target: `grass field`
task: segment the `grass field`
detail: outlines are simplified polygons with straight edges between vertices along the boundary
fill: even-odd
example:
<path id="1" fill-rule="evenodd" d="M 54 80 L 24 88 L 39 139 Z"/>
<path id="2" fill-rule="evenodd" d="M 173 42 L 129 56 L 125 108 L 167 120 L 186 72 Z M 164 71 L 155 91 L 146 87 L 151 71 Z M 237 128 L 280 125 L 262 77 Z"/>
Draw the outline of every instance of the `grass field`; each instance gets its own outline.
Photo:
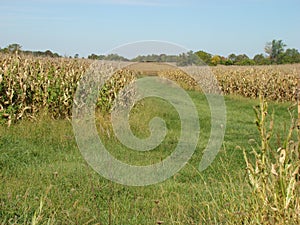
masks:
<path id="1" fill-rule="evenodd" d="M 249 184 L 243 158 L 242 147 L 249 153 L 251 148 L 249 140 L 254 139 L 259 143 L 259 133 L 255 125 L 255 115 L 252 107 L 259 104 L 259 100 L 251 100 L 241 97 L 225 96 L 227 111 L 227 127 L 223 147 L 214 162 L 208 169 L 201 173 L 197 170 L 201 157 L 209 136 L 210 124 L 210 113 L 204 96 L 194 91 L 189 92 L 196 105 L 199 113 L 201 130 L 201 137 L 195 153 L 184 169 L 171 178 L 160 184 L 143 187 L 130 187 L 117 184 L 102 178 L 89 167 L 78 150 L 74 137 L 71 124 L 69 120 L 54 120 L 47 117 L 40 118 L 35 122 L 24 120 L 10 127 L 0 126 L 0 224 L 148 224 L 260 224 L 259 218 L 254 210 L 258 202 Z M 163 145 L 152 151 L 144 153 L 128 151 L 106 132 L 98 130 L 113 155 L 123 161 L 136 164 L 147 164 L 153 161 L 158 161 L 169 154 L 173 150 L 177 140 L 179 126 L 177 113 L 166 103 L 156 99 L 147 99 L 141 106 L 143 110 L 138 110 L 139 106 L 133 111 L 134 115 L 131 125 L 137 136 L 143 137 L 148 135 L 147 120 L 154 116 L 159 116 L 165 119 L 169 132 Z M 290 119 L 287 109 L 292 103 L 270 103 L 270 113 L 274 108 L 275 116 L 275 123 L 274 134 L 271 142 L 275 147 L 289 129 Z M 98 116 L 97 122 L 110 131 L 109 116 Z"/>
<path id="2" fill-rule="evenodd" d="M 291 121 L 291 115 L 296 117 L 295 107 L 290 116 L 288 108 L 296 102 L 299 65 L 243 67 L 239 66 L 211 68 L 225 95 L 227 121 L 225 137 L 221 150 L 208 169 L 200 173 L 198 169 L 201 158 L 210 136 L 211 115 L 206 98 L 197 88 L 195 80 L 180 70 L 173 70 L 172 65 L 150 64 L 144 63 L 131 65 L 130 70 L 120 70 L 102 86 L 97 103 L 96 126 L 103 142 L 111 154 L 120 161 L 134 165 L 147 165 L 161 161 L 173 152 L 179 140 L 181 125 L 178 112 L 167 101 L 156 98 L 147 98 L 135 105 L 130 114 L 130 124 L 132 131 L 137 137 L 144 138 L 150 136 L 149 123 L 152 118 L 161 117 L 169 130 L 163 142 L 156 148 L 147 152 L 134 151 L 120 144 L 113 132 L 110 117 L 110 110 L 118 92 L 133 80 L 146 75 L 156 75 L 173 80 L 187 91 L 193 100 L 198 111 L 201 132 L 196 151 L 185 167 L 165 182 L 155 185 L 139 187 L 130 187 L 114 183 L 100 176 L 86 162 L 78 149 L 73 132 L 71 120 L 74 94 L 78 86 L 78 81 L 85 75 L 93 61 L 80 59 L 56 59 L 32 57 L 20 55 L 0 55 L 0 220 L 0 224 L 130 224 L 257 224 L 300 224 L 300 203 L 299 172 L 300 168 L 299 145 L 299 131 L 289 128 L 295 123 Z M 260 93 L 270 103 L 267 111 L 265 102 L 257 100 Z M 205 76 L 200 78 L 209 83 Z M 134 92 L 134 88 L 127 93 Z"/>

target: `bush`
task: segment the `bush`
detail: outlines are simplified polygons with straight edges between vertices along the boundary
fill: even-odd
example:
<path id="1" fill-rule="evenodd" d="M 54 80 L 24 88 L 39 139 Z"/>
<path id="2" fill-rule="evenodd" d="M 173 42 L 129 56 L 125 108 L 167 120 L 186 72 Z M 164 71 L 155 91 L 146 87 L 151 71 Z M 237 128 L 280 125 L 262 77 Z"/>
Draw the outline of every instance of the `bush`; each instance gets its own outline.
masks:
<path id="1" fill-rule="evenodd" d="M 273 149 L 270 144 L 273 128 L 273 116 L 269 119 L 268 112 L 268 106 L 265 100 L 261 97 L 260 102 L 260 106 L 255 107 L 256 119 L 256 123 L 261 139 L 261 143 L 258 148 L 252 147 L 252 153 L 254 156 L 254 160 L 251 160 L 251 156 L 244 151 L 244 157 L 247 167 L 249 182 L 252 188 L 254 196 L 254 200 L 252 205 L 253 217 L 252 219 L 260 224 L 299 224 L 300 220 L 300 205 L 299 174 L 300 162 L 299 153 L 299 130 L 297 133 L 295 129 L 296 121 L 293 116 L 292 112 L 290 112 L 292 120 L 291 126 L 284 141 L 278 149 Z"/>

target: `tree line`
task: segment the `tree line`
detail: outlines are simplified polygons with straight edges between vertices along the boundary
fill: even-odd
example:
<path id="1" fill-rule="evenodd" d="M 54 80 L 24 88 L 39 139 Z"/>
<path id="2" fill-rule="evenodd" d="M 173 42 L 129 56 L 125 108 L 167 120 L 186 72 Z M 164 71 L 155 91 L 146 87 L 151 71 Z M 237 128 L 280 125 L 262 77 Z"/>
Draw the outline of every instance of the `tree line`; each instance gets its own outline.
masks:
<path id="1" fill-rule="evenodd" d="M 177 55 L 169 55 L 163 54 L 157 55 L 155 54 L 143 56 L 138 56 L 130 60 L 123 57 L 118 56 L 117 54 L 113 54 L 106 56 L 93 54 L 88 56 L 89 59 L 105 59 L 121 61 L 144 62 L 171 62 L 175 63 L 179 66 L 198 65 L 202 65 L 204 64 L 212 66 L 221 65 L 262 65 L 283 64 L 287 64 L 300 63 L 300 54 L 298 50 L 294 48 L 286 48 L 286 44 L 281 40 L 274 40 L 265 44 L 265 54 L 258 54 L 251 58 L 245 54 L 241 54 L 237 55 L 233 53 L 226 57 L 218 55 L 213 55 L 204 51 L 199 51 L 195 52 L 191 51 Z"/>
<path id="2" fill-rule="evenodd" d="M 144 56 L 140 55 L 132 59 L 128 59 L 124 57 L 117 54 L 102 55 L 92 54 L 88 56 L 88 59 L 95 60 L 125 61 L 138 62 L 167 62 L 176 63 L 177 66 L 200 65 L 206 64 L 211 66 L 222 65 L 262 65 L 283 64 L 287 64 L 300 63 L 300 54 L 298 50 L 294 48 L 285 48 L 288 46 L 281 40 L 274 40 L 265 44 L 265 54 L 258 54 L 251 58 L 245 54 L 241 54 L 237 55 L 232 53 L 226 57 L 218 55 L 213 55 L 204 51 L 199 51 L 195 52 L 191 51 L 177 55 L 173 55 L 159 54 L 161 55 L 153 54 Z M 0 52 L 5 53 L 19 53 L 23 54 L 36 56 L 55 57 L 62 57 L 58 53 L 54 53 L 49 50 L 45 51 L 26 51 L 22 50 L 22 46 L 18 44 L 11 44 L 6 47 L 2 49 L 0 47 Z M 79 54 L 75 54 L 73 58 L 79 58 Z"/>
<path id="3" fill-rule="evenodd" d="M 17 53 L 18 54 L 22 54 L 36 56 L 52 57 L 53 58 L 62 57 L 57 53 L 53 53 L 53 52 L 49 50 L 43 51 L 36 51 L 22 50 L 22 46 L 19 44 L 11 44 L 6 47 L 2 49 L 3 48 L 0 48 L 0 52 L 3 53 L 9 54 L 13 54 Z"/>

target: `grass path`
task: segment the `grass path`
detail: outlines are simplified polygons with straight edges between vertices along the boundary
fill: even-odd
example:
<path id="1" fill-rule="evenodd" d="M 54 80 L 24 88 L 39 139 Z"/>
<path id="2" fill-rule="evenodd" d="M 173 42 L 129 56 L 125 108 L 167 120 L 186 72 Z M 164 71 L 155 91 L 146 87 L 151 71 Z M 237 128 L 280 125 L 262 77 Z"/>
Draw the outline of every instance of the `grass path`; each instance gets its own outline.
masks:
<path id="1" fill-rule="evenodd" d="M 227 127 L 223 148 L 211 166 L 202 173 L 198 173 L 197 168 L 201 158 L 201 154 L 209 136 L 209 111 L 204 97 L 194 92 L 190 92 L 199 111 L 201 131 L 201 136 L 197 150 L 185 168 L 171 178 L 160 184 L 144 187 L 128 187 L 113 183 L 101 177 L 92 170 L 83 159 L 77 147 L 70 122 L 66 120 L 53 120 L 45 118 L 39 122 L 23 121 L 9 128 L 0 127 L 0 224 L 26 224 L 30 223 L 41 224 L 149 224 L 201 224 L 230 223 L 237 224 L 251 219 L 251 212 L 247 209 L 252 200 L 250 190 L 246 179 L 242 151 L 236 145 L 250 150 L 249 139 L 258 139 L 258 133 L 255 126 L 252 106 L 257 105 L 258 101 L 235 97 L 226 97 L 227 115 Z M 111 150 L 113 155 L 129 163 L 144 164 L 150 161 L 154 162 L 168 155 L 176 145 L 178 130 L 177 114 L 172 108 L 157 100 L 150 100 L 142 105 L 145 110 L 141 111 L 137 110 L 132 125 L 134 132 L 142 137 L 147 135 L 147 118 L 151 118 L 153 114 L 164 118 L 169 129 L 169 133 L 163 144 L 152 152 L 143 153 L 127 152 L 125 148 L 120 147 L 114 138 L 105 137 L 104 141 Z M 275 109 L 275 131 L 282 136 L 285 129 L 289 124 L 289 116 L 286 109 L 290 104 L 280 104 L 272 103 L 270 107 Z M 108 121 L 104 117 L 98 120 L 109 128 Z"/>

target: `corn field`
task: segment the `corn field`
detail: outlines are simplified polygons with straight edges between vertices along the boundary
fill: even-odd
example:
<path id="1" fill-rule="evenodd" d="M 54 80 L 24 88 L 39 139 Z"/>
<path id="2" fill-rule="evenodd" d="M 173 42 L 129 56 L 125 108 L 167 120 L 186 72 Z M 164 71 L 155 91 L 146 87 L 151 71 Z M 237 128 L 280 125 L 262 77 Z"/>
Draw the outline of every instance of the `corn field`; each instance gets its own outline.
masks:
<path id="1" fill-rule="evenodd" d="M 210 68 L 212 73 L 217 79 L 220 87 L 224 95 L 239 95 L 244 97 L 253 99 L 257 98 L 261 95 L 268 101 L 286 102 L 291 101 L 295 102 L 297 99 L 297 81 L 300 76 L 300 64 L 288 65 L 256 66 L 219 66 Z M 187 89 L 195 90 L 198 86 L 197 82 L 191 77 L 181 70 L 170 70 L 158 73 L 159 76 L 168 78 L 177 81 L 178 84 Z M 201 75 L 203 79 L 207 79 L 207 76 Z"/>
<path id="2" fill-rule="evenodd" d="M 47 112 L 56 118 L 69 116 L 72 104 L 72 95 L 76 89 L 76 85 L 81 76 L 85 71 L 87 67 L 86 62 L 80 61 L 81 62 L 64 59 L 47 59 L 23 57 L 15 55 L 1 55 L 0 86 L 0 114 L 2 118 L 6 118 L 9 124 L 22 118 L 27 116 L 32 118 L 42 111 Z"/>
<path id="3" fill-rule="evenodd" d="M 80 80 L 90 67 L 93 61 L 84 59 L 48 58 L 42 58 L 18 55 L 12 55 L 0 54 L 0 121 L 9 125 L 23 118 L 36 118 L 39 114 L 44 113 L 48 114 L 54 118 L 69 118 L 72 112 L 73 98 L 78 84 Z M 215 75 L 224 94 L 229 95 L 238 95 L 250 98 L 257 98 L 260 93 L 268 100 L 283 102 L 290 101 L 296 101 L 297 79 L 300 69 L 300 65 L 287 65 L 283 66 L 231 67 L 211 67 L 212 71 Z M 97 106 L 103 111 L 109 111 L 116 96 L 118 91 L 135 79 L 136 75 L 134 71 L 124 69 L 119 71 L 104 85 L 100 91 Z M 156 75 L 174 80 L 185 89 L 193 90 L 197 90 L 197 82 L 185 73 L 180 70 L 163 70 Z"/>
<path id="4" fill-rule="evenodd" d="M 269 101 L 286 102 L 291 101 L 295 102 L 297 99 L 297 82 L 300 75 L 300 64 L 294 65 L 283 65 L 261 66 L 237 66 L 227 67 L 223 66 L 217 67 L 213 67 L 212 70 L 218 80 L 224 94 L 227 95 L 240 95 L 249 98 L 258 98 L 260 94 L 267 100 Z"/>
<path id="5" fill-rule="evenodd" d="M 73 106 L 73 99 L 79 82 L 91 66 L 92 61 L 79 59 L 77 60 L 61 58 L 57 59 L 49 58 L 42 58 L 12 55 L 1 55 L 0 60 L 0 122 L 6 121 L 8 125 L 23 118 L 29 118 L 34 119 L 41 114 L 47 114 L 54 118 L 70 118 Z M 110 109 L 117 94 L 124 86 L 134 79 L 133 71 L 122 70 L 115 73 L 110 80 L 107 81 L 99 91 L 97 105 L 101 110 L 106 111 Z"/>

